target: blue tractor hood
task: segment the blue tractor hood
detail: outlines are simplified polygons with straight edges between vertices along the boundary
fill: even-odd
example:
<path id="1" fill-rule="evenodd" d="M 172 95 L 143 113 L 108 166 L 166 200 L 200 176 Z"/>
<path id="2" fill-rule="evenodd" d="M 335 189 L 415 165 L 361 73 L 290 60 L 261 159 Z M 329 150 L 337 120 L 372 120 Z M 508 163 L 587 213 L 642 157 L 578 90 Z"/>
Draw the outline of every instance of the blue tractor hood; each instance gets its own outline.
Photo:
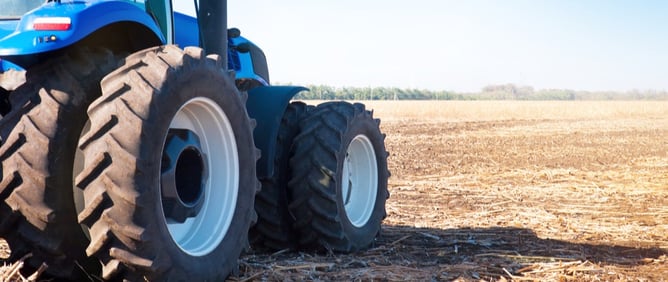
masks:
<path id="1" fill-rule="evenodd" d="M 65 0 L 61 1 L 50 1 L 23 15 L 20 20 L 0 20 L 0 56 L 28 55 L 47 52 L 66 47 L 75 43 L 103 27 L 118 22 L 135 22 L 145 26 L 154 31 L 161 41 L 165 43 L 165 39 L 154 21 L 143 9 L 143 4 L 127 1 L 84 0 L 86 1 Z M 67 21 L 67 27 L 63 29 L 44 28 L 36 30 L 34 25 L 39 20 L 46 22 L 57 20 L 63 20 Z"/>
<path id="2" fill-rule="evenodd" d="M 7 36 L 15 31 L 19 23 L 19 20 L 0 20 L 0 40 L 1 40 Z"/>
<path id="3" fill-rule="evenodd" d="M 6 37 L 15 31 L 19 23 L 19 20 L 0 20 L 0 43 Z M 8 70 L 11 69 L 21 70 L 21 68 L 10 62 L 0 58 L 0 73 L 3 73 Z M 2 48 L 2 44 L 0 44 L 0 48 Z"/>

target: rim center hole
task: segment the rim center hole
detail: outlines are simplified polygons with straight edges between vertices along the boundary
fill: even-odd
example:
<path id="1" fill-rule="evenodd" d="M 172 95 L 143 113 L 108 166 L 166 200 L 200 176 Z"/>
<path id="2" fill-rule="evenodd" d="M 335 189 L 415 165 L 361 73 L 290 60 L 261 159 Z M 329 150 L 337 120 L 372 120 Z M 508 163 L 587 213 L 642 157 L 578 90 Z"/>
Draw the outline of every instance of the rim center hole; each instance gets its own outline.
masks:
<path id="1" fill-rule="evenodd" d="M 204 166 L 202 157 L 199 151 L 193 147 L 189 147 L 184 149 L 179 156 L 176 166 L 175 173 L 175 181 L 177 193 L 180 199 L 185 205 L 194 205 L 202 195 L 203 189 L 203 176 Z"/>

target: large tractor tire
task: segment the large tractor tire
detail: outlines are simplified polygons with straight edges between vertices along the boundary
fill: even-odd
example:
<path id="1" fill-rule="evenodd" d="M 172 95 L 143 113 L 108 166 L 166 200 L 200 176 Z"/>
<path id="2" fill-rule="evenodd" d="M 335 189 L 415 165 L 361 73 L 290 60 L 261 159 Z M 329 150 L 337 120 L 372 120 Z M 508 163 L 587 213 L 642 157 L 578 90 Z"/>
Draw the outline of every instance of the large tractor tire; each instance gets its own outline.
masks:
<path id="1" fill-rule="evenodd" d="M 78 140 L 86 120 L 86 108 L 101 92 L 99 83 L 103 76 L 115 69 L 118 63 L 116 58 L 109 50 L 91 50 L 83 48 L 76 48 L 33 68 L 27 73 L 26 82 L 10 94 L 11 111 L 0 121 L 0 131 L 3 135 L 3 142 L 0 152 L 3 176 L 0 188 L 0 236 L 6 239 L 12 250 L 10 260 L 16 260 L 32 251 L 32 256 L 27 261 L 30 266 L 37 267 L 44 263 L 48 265 L 47 273 L 59 277 L 74 279 L 86 277 L 82 268 L 91 273 L 100 270 L 99 263 L 85 255 L 85 251 L 88 241 L 77 220 L 77 215 L 73 202 L 73 163 Z"/>
<path id="2" fill-rule="evenodd" d="M 366 110 L 363 104 L 351 104 L 344 102 L 332 102 L 319 105 L 300 122 L 300 133 L 295 139 L 293 156 L 290 161 L 292 172 L 289 184 L 291 198 L 289 208 L 296 221 L 295 226 L 300 234 L 300 245 L 307 248 L 326 249 L 331 251 L 348 252 L 364 249 L 371 245 L 380 231 L 382 220 L 386 217 L 385 203 L 389 195 L 387 188 L 387 181 L 389 174 L 387 167 L 387 153 L 384 143 L 385 135 L 381 133 L 379 126 L 380 120 L 374 119 L 371 112 Z"/>
<path id="3" fill-rule="evenodd" d="M 255 246 L 278 250 L 296 248 L 297 236 L 296 231 L 293 227 L 294 221 L 288 210 L 288 196 L 287 185 L 291 172 L 289 162 L 293 140 L 299 132 L 299 122 L 313 106 L 309 106 L 301 102 L 291 102 L 282 117 L 276 144 L 276 151 L 274 161 L 274 172 L 272 176 L 266 179 L 261 179 L 262 188 L 256 197 L 255 208 L 258 215 L 258 222 L 250 231 L 250 242 Z"/>
<path id="4" fill-rule="evenodd" d="M 27 93 L 36 92 L 38 89 L 34 82 L 29 84 L 31 86 L 24 86 L 26 79 L 25 71 L 9 70 L 3 73 L 0 73 L 0 147 L 7 138 L 9 134 L 18 121 L 21 116 L 26 112 L 25 108 L 21 107 L 21 102 L 25 103 L 28 99 L 30 95 L 24 95 Z M 22 89 L 18 94 L 20 97 L 11 94 L 18 88 Z M 2 178 L 2 169 L 0 165 L 0 182 Z"/>
<path id="5" fill-rule="evenodd" d="M 93 103 L 88 110 L 91 123 L 90 130 L 79 140 L 85 161 L 84 170 L 76 177 L 77 186 L 84 190 L 85 208 L 79 215 L 79 221 L 90 228 L 91 242 L 86 253 L 99 259 L 103 265 L 102 277 L 109 280 L 150 281 L 223 281 L 237 266 L 237 261 L 243 249 L 248 246 L 248 229 L 258 219 L 253 208 L 254 198 L 260 187 L 256 174 L 256 162 L 260 155 L 254 144 L 252 132 L 254 123 L 246 113 L 245 96 L 238 92 L 230 75 L 223 70 L 222 61 L 218 55 L 205 57 L 201 48 L 182 49 L 169 45 L 138 52 L 127 58 L 124 65 L 102 81 L 103 96 Z"/>

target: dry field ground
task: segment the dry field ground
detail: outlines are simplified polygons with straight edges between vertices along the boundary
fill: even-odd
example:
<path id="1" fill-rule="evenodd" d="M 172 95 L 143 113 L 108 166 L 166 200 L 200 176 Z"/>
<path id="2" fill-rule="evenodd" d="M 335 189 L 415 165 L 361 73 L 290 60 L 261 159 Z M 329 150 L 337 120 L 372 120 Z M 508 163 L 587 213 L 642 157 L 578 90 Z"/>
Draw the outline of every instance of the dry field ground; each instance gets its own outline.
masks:
<path id="1" fill-rule="evenodd" d="M 366 102 L 382 120 L 381 128 L 388 135 L 386 140 L 391 174 L 389 185 L 391 196 L 387 203 L 388 216 L 384 222 L 382 235 L 371 249 L 353 254 L 337 254 L 281 251 L 273 254 L 253 251 L 240 258 L 240 272 L 228 279 L 232 281 L 268 280 L 273 281 L 328 280 L 431 281 L 505 281 L 668 281 L 668 102 L 531 102 L 503 101 L 447 102 L 423 101 Z"/>
<path id="2" fill-rule="evenodd" d="M 382 236 L 372 249 L 351 255 L 299 253 L 249 254 L 241 259 L 241 273 L 231 280 L 333 280 L 428 281 L 472 280 L 559 281 L 668 281 L 668 102 L 553 102 L 479 101 L 469 102 L 401 101 L 397 102 L 365 102 L 382 121 L 381 128 L 387 134 L 386 145 L 391 154 L 389 164 L 392 175 L 389 184 L 391 196 L 387 203 L 388 216 L 384 223 Z"/>

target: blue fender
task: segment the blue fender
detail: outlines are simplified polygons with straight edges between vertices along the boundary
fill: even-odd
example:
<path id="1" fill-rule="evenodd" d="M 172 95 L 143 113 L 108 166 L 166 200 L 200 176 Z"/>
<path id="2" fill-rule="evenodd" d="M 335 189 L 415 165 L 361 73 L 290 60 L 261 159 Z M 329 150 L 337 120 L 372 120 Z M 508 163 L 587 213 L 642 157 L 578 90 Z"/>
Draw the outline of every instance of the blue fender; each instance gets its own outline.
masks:
<path id="1" fill-rule="evenodd" d="M 0 73 L 3 73 L 9 70 L 25 71 L 24 70 L 24 69 L 17 65 L 9 61 L 1 59 L 0 57 Z"/>
<path id="2" fill-rule="evenodd" d="M 255 144 L 261 151 L 261 157 L 258 161 L 257 166 L 257 175 L 259 179 L 267 178 L 272 176 L 274 171 L 274 160 L 276 152 L 276 146 L 279 128 L 283 114 L 292 98 L 299 92 L 309 89 L 299 86 L 266 86 L 253 88 L 248 92 L 247 109 L 250 117 L 256 120 L 257 125 L 254 131 L 254 136 Z"/>
<path id="3" fill-rule="evenodd" d="M 0 56 L 21 55 L 26 55 L 46 52 L 69 46 L 81 40 L 104 26 L 119 22 L 136 22 L 145 26 L 154 32 L 159 39 L 165 44 L 165 38 L 157 25 L 141 6 L 124 1 L 97 1 L 76 1 L 59 3 L 60 1 L 49 2 L 23 16 L 17 26 L 14 32 L 0 39 Z M 46 17 L 60 17 L 71 18 L 71 27 L 66 31 L 34 30 L 33 24 L 36 19 Z"/>

